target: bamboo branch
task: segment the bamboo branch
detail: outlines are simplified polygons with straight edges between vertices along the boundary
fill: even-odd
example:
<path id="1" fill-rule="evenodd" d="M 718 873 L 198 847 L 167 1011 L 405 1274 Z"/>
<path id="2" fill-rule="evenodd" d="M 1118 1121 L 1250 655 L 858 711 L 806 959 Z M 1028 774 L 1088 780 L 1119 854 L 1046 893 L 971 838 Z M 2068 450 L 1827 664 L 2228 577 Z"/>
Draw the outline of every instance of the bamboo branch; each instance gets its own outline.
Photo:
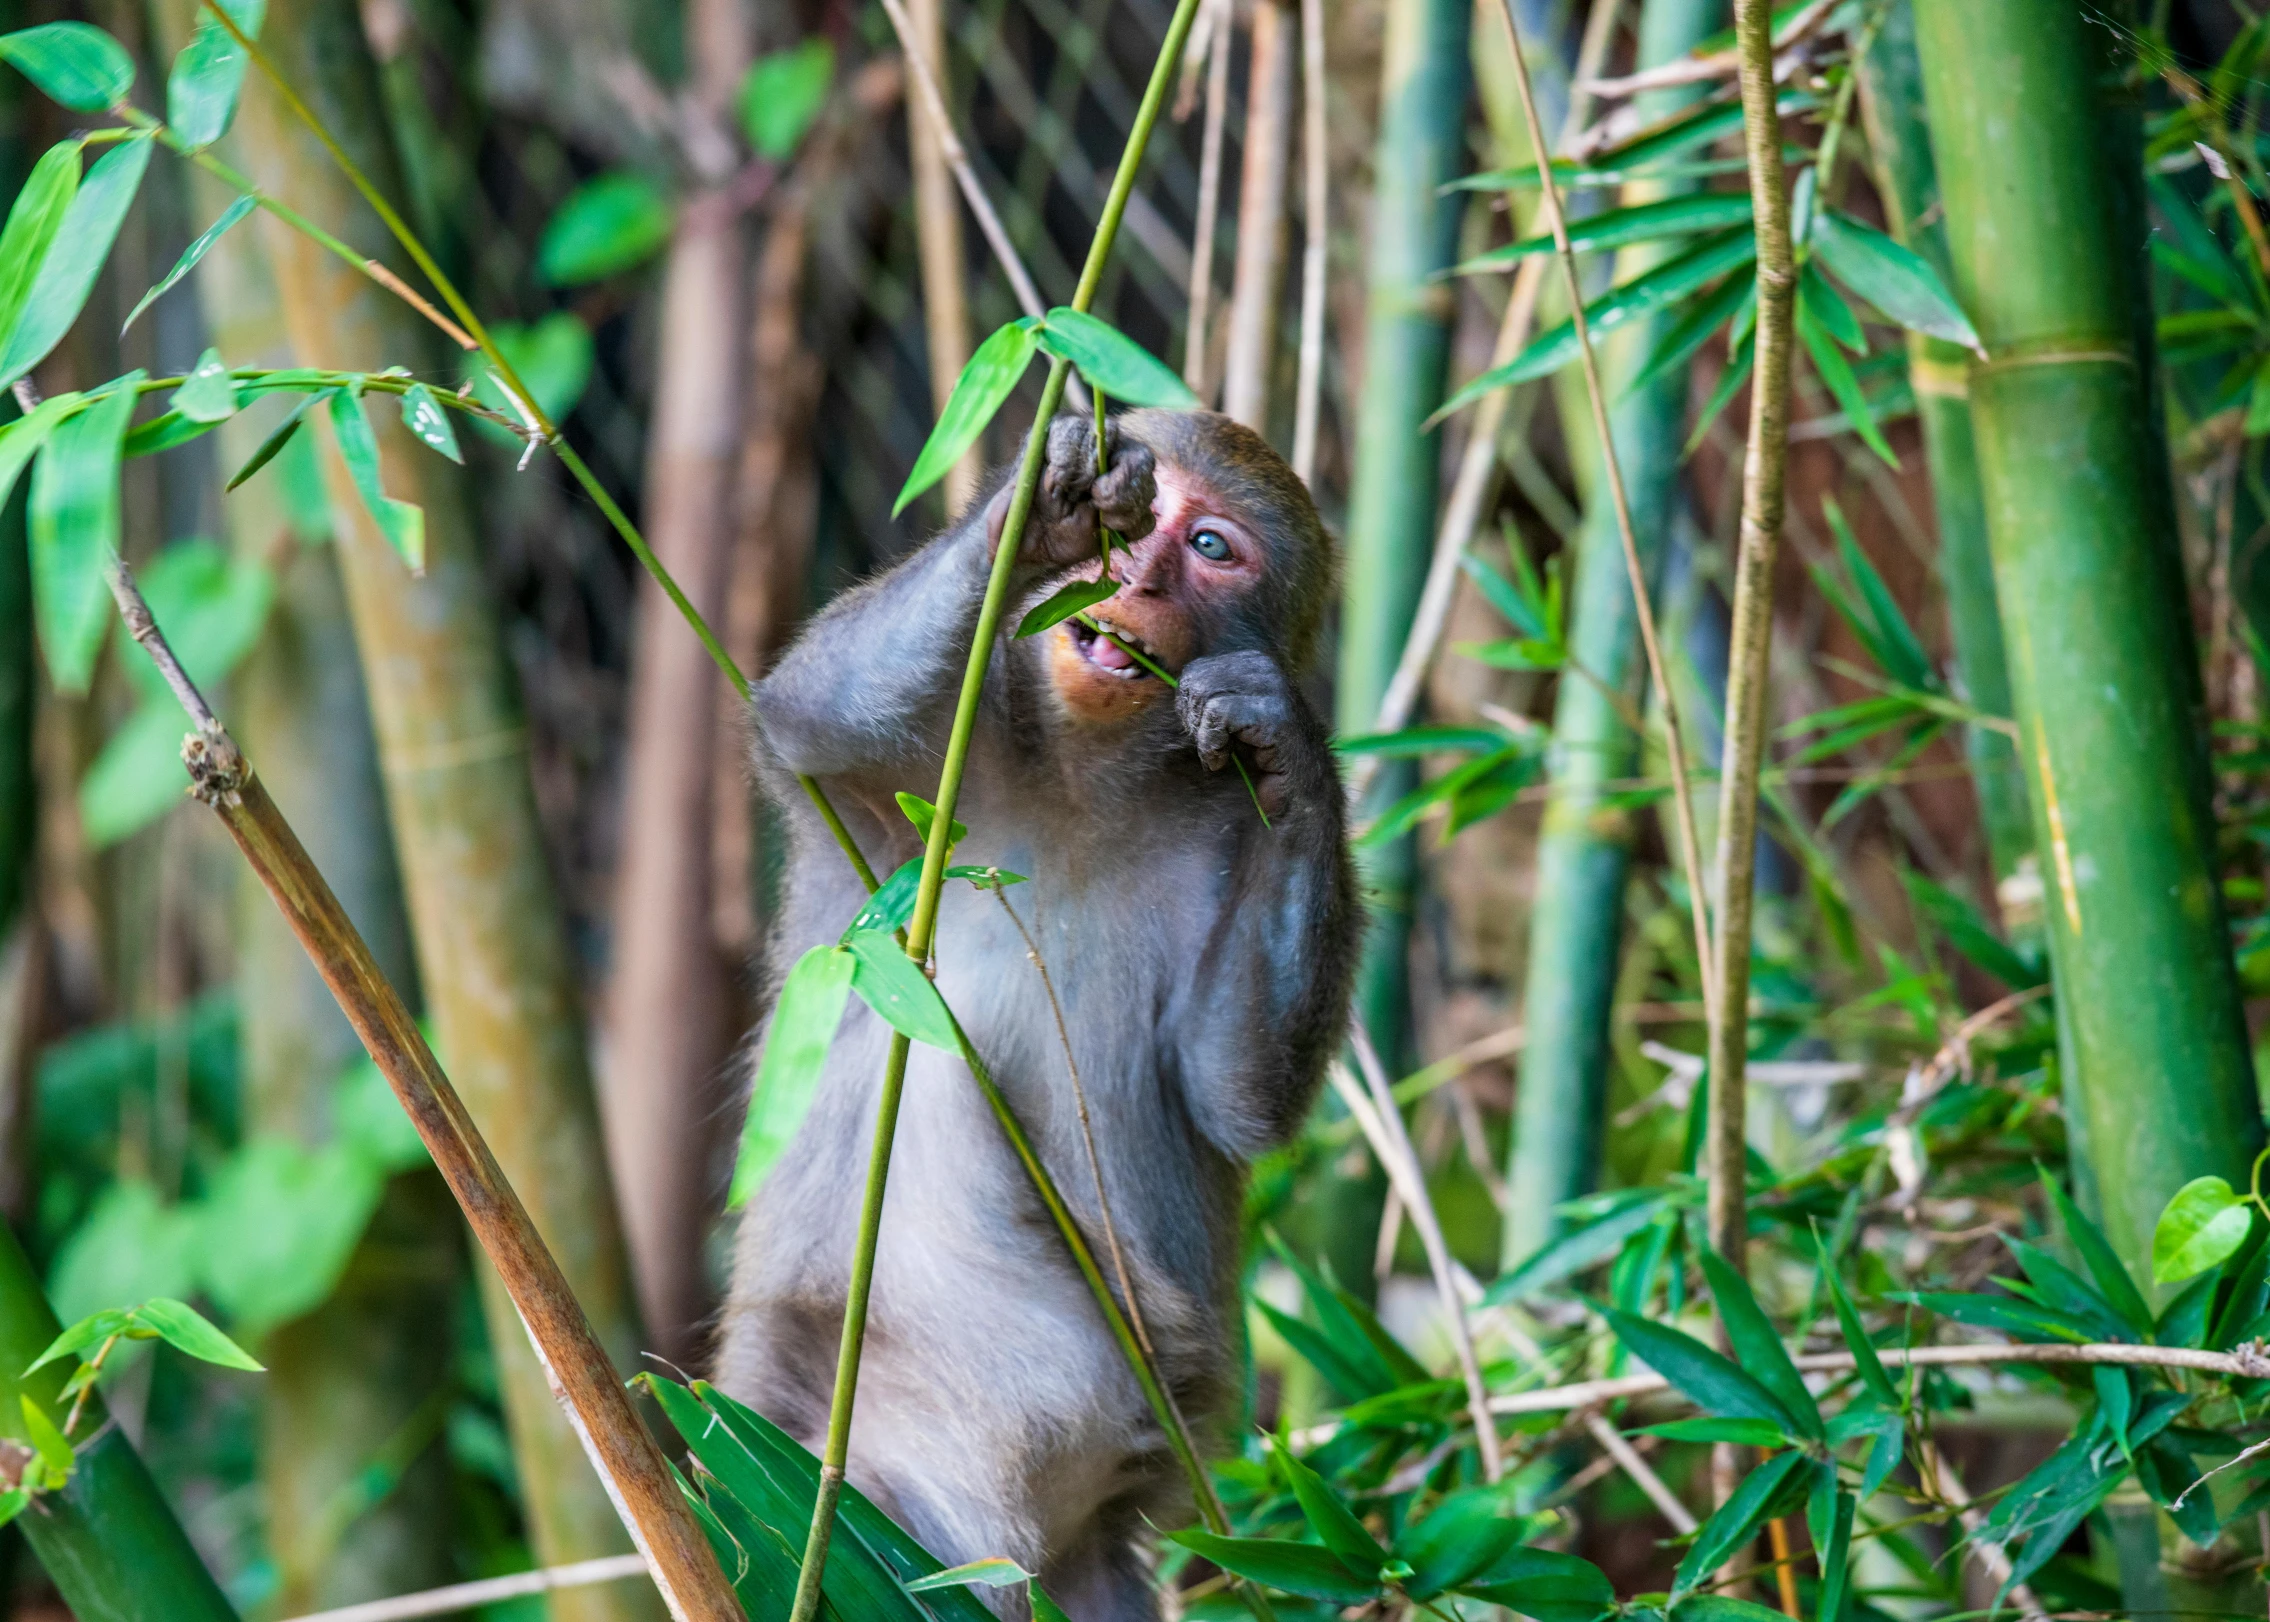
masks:
<path id="1" fill-rule="evenodd" d="M 111 564 L 109 586 L 133 638 L 143 646 L 197 728 L 182 746 L 194 796 L 214 810 L 296 935 L 409 1116 L 513 1301 L 555 1393 L 674 1615 L 681 1622 L 739 1622 L 742 1613 L 657 1444 L 639 1419 L 563 1275 L 404 1004 L 289 826 L 170 648 L 123 561 Z"/>
<path id="2" fill-rule="evenodd" d="M 1732 616 L 1716 865 L 1722 890 L 1708 979 L 1710 1088 L 1705 1144 L 1709 1241 L 1738 1270 L 1746 1247 L 1746 1127 L 1744 1082 L 1759 778 L 1764 753 L 1772 612 L 1772 571 L 1784 516 L 1795 268 L 1772 59 L 1770 0 L 1736 0 L 1745 135 L 1757 242 L 1755 366 Z"/>
<path id="3" fill-rule="evenodd" d="M 289 1622 L 407 1622 L 416 1618 L 455 1614 L 517 1598 L 579 1588 L 646 1575 L 646 1568 L 640 1556 L 606 1556 L 559 1566 L 460 1583 L 303 1615 Z"/>
<path id="4" fill-rule="evenodd" d="M 1655 619 L 1649 582 L 1639 552 L 1620 458 L 1608 418 L 1608 405 L 1584 307 L 1584 294 L 1557 181 L 1545 154 L 1544 136 L 1512 0 L 1501 0 L 1501 10 L 1508 36 L 1524 117 L 1533 150 L 1538 153 L 1541 201 L 1563 271 L 1594 428 L 1599 443 L 1649 675 L 1662 709 L 1681 854 L 1688 882 L 1692 921 L 1706 1002 L 1711 996 L 1709 923 L 1698 832 L 1678 701 L 1669 680 Z"/>
<path id="5" fill-rule="evenodd" d="M 959 792 L 968 760 L 981 694 L 1044 461 L 1049 430 L 1065 391 L 1070 363 L 1060 357 L 1052 360 L 1033 421 L 977 617 L 943 760 L 913 913 L 906 934 L 906 950 L 915 963 L 926 968 L 930 959 Z M 868 1179 L 847 1296 L 836 1381 L 812 1520 L 789 1622 L 812 1622 L 819 1609 L 823 1572 L 845 1470 L 868 1301 L 907 1052 L 907 1037 L 895 1032 L 879 1099 Z M 1200 0 L 1178 0 L 1089 249 L 1070 307 L 1084 313 L 1093 301 L 1151 136 L 1181 58 Z"/>

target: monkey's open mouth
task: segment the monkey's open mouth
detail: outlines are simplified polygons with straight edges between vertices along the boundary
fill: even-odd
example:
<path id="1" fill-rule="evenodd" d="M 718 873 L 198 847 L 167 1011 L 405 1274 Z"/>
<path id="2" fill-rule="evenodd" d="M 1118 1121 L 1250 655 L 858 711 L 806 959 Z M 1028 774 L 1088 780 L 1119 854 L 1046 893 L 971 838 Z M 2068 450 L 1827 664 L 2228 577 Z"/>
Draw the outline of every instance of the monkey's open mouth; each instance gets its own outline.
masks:
<path id="1" fill-rule="evenodd" d="M 1099 614 L 1094 627 L 1078 619 L 1071 621 L 1069 627 L 1075 649 L 1093 666 L 1122 680 L 1140 680 L 1151 673 L 1127 650 L 1132 647 L 1153 664 L 1161 663 L 1161 656 L 1147 641 Z"/>

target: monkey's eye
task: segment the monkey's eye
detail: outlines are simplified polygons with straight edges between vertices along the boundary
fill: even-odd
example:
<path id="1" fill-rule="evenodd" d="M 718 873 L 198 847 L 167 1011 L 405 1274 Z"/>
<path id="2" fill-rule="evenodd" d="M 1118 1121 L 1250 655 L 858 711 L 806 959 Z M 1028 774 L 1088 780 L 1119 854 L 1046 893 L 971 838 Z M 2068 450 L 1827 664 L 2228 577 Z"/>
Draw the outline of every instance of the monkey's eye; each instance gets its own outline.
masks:
<path id="1" fill-rule="evenodd" d="M 1232 555 L 1232 549 L 1227 539 L 1216 530 L 1202 528 L 1193 532 L 1189 541 L 1190 546 L 1203 557 L 1214 562 L 1228 562 Z"/>

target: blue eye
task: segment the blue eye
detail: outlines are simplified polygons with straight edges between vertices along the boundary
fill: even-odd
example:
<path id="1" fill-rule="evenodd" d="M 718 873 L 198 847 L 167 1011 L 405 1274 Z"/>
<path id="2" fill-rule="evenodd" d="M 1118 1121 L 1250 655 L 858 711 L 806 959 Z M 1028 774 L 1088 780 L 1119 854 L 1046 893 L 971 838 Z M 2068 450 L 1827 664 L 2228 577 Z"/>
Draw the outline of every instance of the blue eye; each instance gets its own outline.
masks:
<path id="1" fill-rule="evenodd" d="M 1232 549 L 1228 541 L 1217 531 L 1210 529 L 1199 529 L 1192 533 L 1189 543 L 1192 548 L 1209 561 L 1226 562 L 1232 557 Z"/>

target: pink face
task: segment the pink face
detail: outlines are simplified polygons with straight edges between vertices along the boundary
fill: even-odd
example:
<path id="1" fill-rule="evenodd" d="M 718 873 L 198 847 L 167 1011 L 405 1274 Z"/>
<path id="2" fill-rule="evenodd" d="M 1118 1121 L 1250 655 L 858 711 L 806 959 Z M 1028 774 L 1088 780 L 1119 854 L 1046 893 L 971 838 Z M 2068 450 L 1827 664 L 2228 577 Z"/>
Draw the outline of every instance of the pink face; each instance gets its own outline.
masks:
<path id="1" fill-rule="evenodd" d="M 1121 590 L 1091 610 L 1089 615 L 1171 674 L 1200 653 L 1199 636 L 1211 608 L 1252 592 L 1260 581 L 1266 561 L 1261 538 L 1225 513 L 1223 504 L 1200 479 L 1163 466 L 1158 470 L 1153 533 L 1114 556 L 1113 571 Z M 1073 717 L 1095 723 L 1124 719 L 1167 696 L 1169 689 L 1120 648 L 1073 620 L 1051 632 L 1050 671 L 1058 697 Z M 1083 564 L 1050 582 L 1048 592 L 1075 578 L 1093 578 L 1092 565 Z"/>

